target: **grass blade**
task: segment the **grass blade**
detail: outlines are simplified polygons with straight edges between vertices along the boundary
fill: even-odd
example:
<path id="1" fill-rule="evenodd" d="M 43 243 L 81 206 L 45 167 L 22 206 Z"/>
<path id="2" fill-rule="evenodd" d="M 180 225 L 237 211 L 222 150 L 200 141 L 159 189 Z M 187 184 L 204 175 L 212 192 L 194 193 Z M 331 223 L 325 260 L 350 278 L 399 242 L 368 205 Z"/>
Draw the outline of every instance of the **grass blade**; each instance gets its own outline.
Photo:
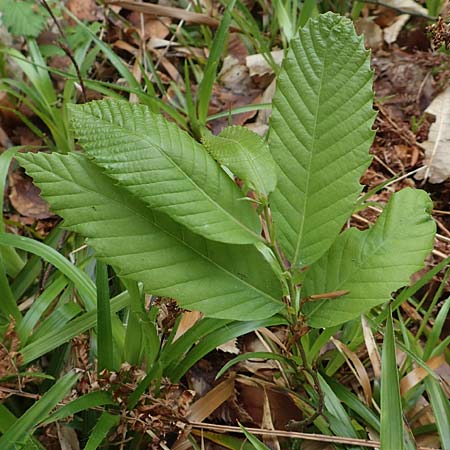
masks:
<path id="1" fill-rule="evenodd" d="M 60 274 L 55 279 L 42 293 L 33 303 L 32 305 L 25 315 L 23 320 L 17 330 L 20 337 L 22 345 L 26 344 L 34 328 L 53 301 L 66 287 L 68 283 L 66 277 Z"/>
<path id="2" fill-rule="evenodd" d="M 36 426 L 38 426 L 56 405 L 60 401 L 65 397 L 71 388 L 77 382 L 79 375 L 75 371 L 71 371 L 64 376 L 59 380 L 30 408 L 0 437 L 0 448 L 3 450 L 17 450 L 17 445 L 25 441 Z"/>
<path id="3" fill-rule="evenodd" d="M 101 444 L 111 429 L 119 423 L 120 419 L 120 415 L 113 415 L 106 412 L 103 412 L 91 433 L 88 441 L 83 450 L 96 450 Z"/>
<path id="4" fill-rule="evenodd" d="M 114 352 L 113 343 L 111 317 L 110 298 L 109 294 L 108 275 L 107 265 L 97 259 L 96 264 L 97 307 L 97 346 L 98 370 L 101 371 L 104 369 L 113 370 L 113 356 Z"/>
<path id="5" fill-rule="evenodd" d="M 213 332 L 211 332 L 202 338 L 184 357 L 177 359 L 171 359 L 170 364 L 164 367 L 164 374 L 169 377 L 174 382 L 178 382 L 181 377 L 198 361 L 204 356 L 220 345 L 234 338 L 251 332 L 258 328 L 279 325 L 287 322 L 280 314 L 267 319 L 244 322 L 242 321 L 224 322 L 223 326 Z M 172 348 L 177 348 L 176 344 L 183 339 L 184 344 L 188 343 L 188 349 L 197 342 L 195 340 L 188 342 L 185 341 L 194 337 L 188 332 L 176 341 Z M 205 324 L 208 323 L 208 319 L 206 319 Z M 165 354 L 169 353 L 164 351 Z"/>
<path id="6" fill-rule="evenodd" d="M 3 256 L 0 251 L 0 291 L 2 294 L 0 301 L 0 315 L 4 316 L 7 321 L 11 316 L 16 323 L 20 323 L 22 319 L 22 316 L 10 287 L 6 272 Z"/>
<path id="7" fill-rule="evenodd" d="M 0 433 L 5 433 L 17 420 L 13 413 L 10 412 L 8 408 L 4 405 L 0 403 Z M 43 446 L 36 440 L 30 437 L 25 443 L 26 449 L 29 450 L 45 450 Z"/>
<path id="8" fill-rule="evenodd" d="M 86 294 L 82 297 L 86 302 L 87 309 L 94 309 L 96 304 L 96 294 L 94 286 L 92 282 L 87 275 L 72 264 L 62 255 L 52 248 L 40 242 L 21 236 L 11 235 L 13 234 L 2 233 L 0 236 L 0 244 L 12 246 L 35 254 L 44 259 L 54 266 L 71 280 L 79 290 L 81 294 Z"/>
<path id="9" fill-rule="evenodd" d="M 307 21 L 317 13 L 317 1 L 315 0 L 304 0 L 299 19 L 299 26 L 302 27 L 306 24 Z"/>
<path id="10" fill-rule="evenodd" d="M 256 450 L 270 450 L 269 448 L 253 435 L 250 433 L 239 423 L 239 425 L 247 439 L 252 444 L 255 449 Z"/>
<path id="11" fill-rule="evenodd" d="M 137 282 L 123 280 L 124 283 L 130 295 L 130 305 L 125 340 L 125 360 L 133 365 L 138 365 L 142 362 L 143 336 L 140 318 L 139 319 L 140 314 L 145 314 L 144 307 L 144 301 L 143 294 L 140 290 Z"/>
<path id="12" fill-rule="evenodd" d="M 204 71 L 204 75 L 199 87 L 197 100 L 198 108 L 198 119 L 200 126 L 204 126 L 208 115 L 208 108 L 211 97 L 213 85 L 215 80 L 220 59 L 224 49 L 228 32 L 232 17 L 231 14 L 236 0 L 232 0 L 227 7 L 216 33 L 208 60 Z"/>
<path id="13" fill-rule="evenodd" d="M 403 424 L 402 407 L 400 394 L 398 373 L 395 354 L 395 342 L 392 317 L 391 312 L 387 320 L 382 352 L 382 368 L 381 391 L 381 428 L 380 430 L 381 450 L 394 450 L 392 449 L 404 450 Z"/>
<path id="14" fill-rule="evenodd" d="M 105 405 L 115 405 L 110 393 L 103 391 L 95 391 L 84 395 L 74 400 L 60 408 L 59 410 L 52 414 L 43 423 L 44 426 L 50 423 L 64 419 L 67 417 L 88 409 Z"/>
<path id="15" fill-rule="evenodd" d="M 440 309 L 430 334 L 428 337 L 424 353 L 422 358 L 425 360 L 429 359 L 432 355 L 434 356 L 436 355 L 435 350 L 439 343 L 441 334 L 449 313 L 450 307 L 450 297 L 448 297 Z M 444 280 L 445 283 L 445 277 Z"/>
<path id="16" fill-rule="evenodd" d="M 72 339 L 76 336 L 85 332 L 96 325 L 97 317 L 97 311 L 93 310 L 86 313 L 71 321 L 61 330 L 52 332 L 41 338 L 31 343 L 21 350 L 22 359 L 24 364 L 31 362 Z M 129 296 L 127 291 L 111 299 L 111 309 L 112 313 L 116 313 L 129 305 Z"/>
<path id="17" fill-rule="evenodd" d="M 2 247 L 0 249 L 0 254 L 3 258 L 5 266 L 6 273 L 14 278 L 20 272 L 25 264 L 13 248 L 9 247 Z M 12 147 L 2 153 L 0 157 L 0 210 L 3 211 L 3 204 L 6 181 L 6 179 L 11 161 L 19 149 L 24 147 L 20 146 L 21 147 Z M 5 232 L 3 220 L 0 223 L 0 232 Z"/>
<path id="18" fill-rule="evenodd" d="M 291 360 L 284 356 L 276 353 L 266 352 L 251 352 L 247 353 L 241 354 L 226 363 L 220 370 L 217 374 L 215 378 L 216 380 L 220 378 L 226 371 L 234 365 L 241 361 L 244 361 L 250 359 L 264 359 L 275 360 L 280 362 L 284 364 L 292 364 Z"/>
<path id="19" fill-rule="evenodd" d="M 435 418 L 437 427 L 441 441 L 442 449 L 445 450 L 450 450 L 450 405 L 448 399 L 445 395 L 438 382 L 434 379 L 428 376 L 425 380 L 425 384 Z"/>

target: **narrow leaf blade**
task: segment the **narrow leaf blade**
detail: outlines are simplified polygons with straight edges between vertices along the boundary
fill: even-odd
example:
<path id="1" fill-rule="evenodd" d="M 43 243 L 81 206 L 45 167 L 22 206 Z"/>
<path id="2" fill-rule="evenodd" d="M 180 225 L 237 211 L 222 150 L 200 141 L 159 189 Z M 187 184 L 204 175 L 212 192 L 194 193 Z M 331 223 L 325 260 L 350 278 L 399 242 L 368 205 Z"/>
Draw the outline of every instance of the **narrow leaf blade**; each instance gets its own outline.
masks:
<path id="1" fill-rule="evenodd" d="M 381 423 L 380 432 L 381 450 L 404 449 L 403 420 L 402 404 L 400 394 L 398 372 L 395 355 L 395 342 L 392 318 L 391 313 L 387 320 L 382 353 L 382 368 L 381 391 Z"/>
<path id="2" fill-rule="evenodd" d="M 41 423 L 55 406 L 65 397 L 78 378 L 78 374 L 73 370 L 57 381 L 55 385 L 53 386 L 30 408 L 0 437 L 0 448 L 3 450 L 15 450 L 18 443 L 22 442 L 29 437 L 35 427 Z"/>
<path id="3" fill-rule="evenodd" d="M 425 378 L 425 384 L 430 400 L 440 438 L 443 450 L 450 450 L 450 406 L 449 401 L 438 382 L 430 377 Z"/>
<path id="4" fill-rule="evenodd" d="M 120 415 L 113 415 L 106 412 L 103 412 L 95 426 L 92 431 L 84 449 L 85 450 L 94 450 L 98 449 L 102 442 L 106 437 L 113 427 L 117 426 L 120 420 Z"/>

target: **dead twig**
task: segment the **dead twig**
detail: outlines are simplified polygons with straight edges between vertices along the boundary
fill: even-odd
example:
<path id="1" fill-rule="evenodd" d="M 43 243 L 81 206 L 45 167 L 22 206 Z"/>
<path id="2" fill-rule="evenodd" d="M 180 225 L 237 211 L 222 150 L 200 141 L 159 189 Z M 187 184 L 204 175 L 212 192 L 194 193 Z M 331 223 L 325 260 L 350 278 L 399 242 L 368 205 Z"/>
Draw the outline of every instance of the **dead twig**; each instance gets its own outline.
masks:
<path id="1" fill-rule="evenodd" d="M 336 444 L 343 444 L 366 447 L 373 448 L 380 448 L 380 442 L 376 441 L 344 437 L 323 435 L 319 434 L 309 433 L 293 432 L 281 430 L 267 430 L 256 428 L 245 427 L 247 431 L 253 434 L 267 436 L 273 436 L 302 439 L 319 442 L 328 442 Z M 193 428 L 206 429 L 221 432 L 225 431 L 243 434 L 241 427 L 220 425 L 196 422 L 190 422 L 189 425 Z M 418 450 L 441 450 L 439 449 L 425 447 L 418 447 Z"/>
<path id="2" fill-rule="evenodd" d="M 114 0 L 105 2 L 106 5 L 113 5 L 120 6 L 125 9 L 157 17 L 162 16 L 182 20 L 186 22 L 209 26 L 214 28 L 218 27 L 220 22 L 209 15 L 188 11 L 184 9 L 164 6 L 155 4 L 137 2 L 129 0 Z"/>

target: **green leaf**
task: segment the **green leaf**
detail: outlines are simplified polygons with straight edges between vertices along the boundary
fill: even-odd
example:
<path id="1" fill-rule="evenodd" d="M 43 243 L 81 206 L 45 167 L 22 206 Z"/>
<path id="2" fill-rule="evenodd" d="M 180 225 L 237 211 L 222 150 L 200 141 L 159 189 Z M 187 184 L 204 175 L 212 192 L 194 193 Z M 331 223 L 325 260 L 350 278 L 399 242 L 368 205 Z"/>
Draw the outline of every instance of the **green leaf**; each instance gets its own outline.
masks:
<path id="1" fill-rule="evenodd" d="M 26 364 L 42 356 L 74 338 L 76 336 L 87 331 L 91 328 L 96 326 L 97 318 L 97 310 L 92 310 L 70 321 L 63 329 L 53 330 L 40 338 L 24 347 L 21 352 L 23 363 Z M 126 291 L 111 299 L 111 312 L 115 313 L 128 306 L 130 299 L 127 291 Z"/>
<path id="2" fill-rule="evenodd" d="M 115 369 L 114 364 L 114 350 L 111 317 L 111 313 L 109 289 L 108 270 L 107 266 L 103 262 L 96 260 L 96 277 L 97 299 L 97 347 L 98 369 L 100 373 L 103 369 L 107 369 L 111 371 Z"/>
<path id="3" fill-rule="evenodd" d="M 430 216 L 432 203 L 426 192 L 407 188 L 393 195 L 375 225 L 368 230 L 362 231 L 352 228 L 342 233 L 328 251 L 306 274 L 303 296 L 347 289 L 350 293 L 337 299 L 309 302 L 305 304 L 304 311 L 308 318 L 308 323 L 314 327 L 328 327 L 339 324 L 354 318 L 374 307 L 389 300 L 391 293 L 408 283 L 411 275 L 422 268 L 424 259 L 432 249 L 435 230 L 435 225 Z"/>
<path id="4" fill-rule="evenodd" d="M 24 262 L 14 249 L 10 247 L 0 247 L 0 257 L 3 257 L 6 273 L 12 277 L 15 278 L 23 268 L 25 264 Z M 8 174 L 11 161 L 19 149 L 24 148 L 21 146 L 17 147 L 12 147 L 4 151 L 0 156 L 0 211 L 3 211 L 3 203 L 6 183 L 6 179 Z M 5 227 L 3 221 L 0 221 L 0 231 L 4 233 Z"/>
<path id="5" fill-rule="evenodd" d="M 261 240 L 259 218 L 249 202 L 237 201 L 243 197 L 239 189 L 202 146 L 174 124 L 169 122 L 161 115 L 153 113 L 147 106 L 131 104 L 125 101 L 105 100 L 71 107 L 72 113 L 72 123 L 77 137 L 88 155 L 94 158 L 96 164 L 106 169 L 107 174 L 134 195 L 140 198 L 151 208 L 165 213 L 194 232 L 216 241 L 239 244 L 254 243 Z"/>
<path id="6" fill-rule="evenodd" d="M 14 414 L 10 412 L 8 408 L 4 404 L 0 404 L 0 433 L 5 433 L 17 420 Z M 36 439 L 32 438 L 28 438 L 25 442 L 26 450 L 46 450 Z"/>
<path id="7" fill-rule="evenodd" d="M 228 4 L 216 33 L 204 71 L 202 80 L 199 85 L 198 90 L 198 94 L 196 99 L 198 108 L 198 120 L 201 126 L 205 124 L 208 113 L 209 105 L 212 93 L 213 85 L 216 79 L 217 71 L 221 56 L 224 50 L 226 43 L 232 18 L 231 13 L 234 7 L 236 0 L 231 0 Z"/>
<path id="8" fill-rule="evenodd" d="M 280 362 L 284 364 L 292 365 L 292 360 L 282 355 L 276 353 L 268 352 L 247 352 L 249 353 L 244 353 L 237 356 L 231 360 L 226 363 L 220 370 L 217 374 L 215 378 L 216 380 L 220 378 L 225 372 L 240 361 L 244 361 L 250 359 L 275 360 Z"/>
<path id="9" fill-rule="evenodd" d="M 248 440 L 253 446 L 255 450 L 271 450 L 257 438 L 252 434 L 246 430 L 243 425 L 239 423 L 239 426 Z"/>
<path id="10" fill-rule="evenodd" d="M 94 309 L 96 304 L 95 291 L 94 286 L 88 275 L 81 270 L 76 266 L 72 264 L 62 255 L 50 246 L 38 241 L 23 236 L 19 236 L 8 233 L 0 233 L 0 245 L 10 245 L 35 254 L 39 256 L 54 266 L 70 280 L 73 282 L 81 294 L 84 302 L 87 309 Z"/>
<path id="11" fill-rule="evenodd" d="M 386 330 L 383 343 L 382 356 L 381 395 L 381 418 L 380 437 L 381 445 L 380 450 L 404 449 L 403 417 L 402 404 L 400 395 L 399 380 L 395 354 L 395 340 L 391 313 L 386 321 Z"/>
<path id="12" fill-rule="evenodd" d="M 102 442 L 106 437 L 110 431 L 113 427 L 117 426 L 120 421 L 120 415 L 113 415 L 106 412 L 103 412 L 95 426 L 92 431 L 90 435 L 87 443 L 83 450 L 94 450 L 98 449 Z"/>
<path id="13" fill-rule="evenodd" d="M 373 139 L 374 133 L 371 129 L 374 120 L 372 84 L 372 72 L 370 68 L 369 52 L 364 50 L 362 38 L 356 35 L 351 21 L 341 16 L 328 13 L 309 21 L 296 38 L 291 41 L 290 48 L 277 81 L 277 90 L 273 100 L 273 111 L 270 126 L 269 142 L 271 151 L 278 167 L 278 184 L 270 199 L 280 243 L 285 254 L 295 266 L 309 265 L 319 258 L 332 244 L 351 213 L 354 204 L 361 190 L 359 179 L 370 162 L 368 151 Z"/>
<path id="14" fill-rule="evenodd" d="M 94 165 L 80 154 L 63 155 L 59 154 L 28 153 L 18 158 L 32 177 L 54 210 L 65 219 L 65 227 L 89 237 L 89 242 L 103 260 L 115 268 L 119 276 L 143 282 L 146 291 L 156 295 L 168 296 L 177 299 L 182 307 L 201 311 L 212 317 L 242 320 L 255 320 L 269 317 L 283 308 L 280 285 L 269 265 L 253 246 L 236 246 L 210 241 L 192 233 L 166 216 L 151 210 L 140 201 L 117 186 Z"/>
<path id="15" fill-rule="evenodd" d="M 445 450 L 450 450 L 450 404 L 448 399 L 439 383 L 434 379 L 428 376 L 425 380 L 425 384 L 436 422 L 437 427 L 441 441 L 442 449 Z"/>
<path id="16" fill-rule="evenodd" d="M 42 425 L 46 425 L 53 422 L 62 420 L 70 416 L 72 416 L 82 411 L 88 410 L 88 409 L 106 405 L 115 405 L 111 395 L 109 392 L 101 391 L 93 391 L 71 401 L 46 418 Z"/>
<path id="17" fill-rule="evenodd" d="M 40 424 L 47 416 L 54 407 L 66 396 L 70 389 L 78 379 L 78 374 L 73 371 L 66 374 L 60 379 L 30 408 L 0 437 L 0 448 L 3 450 L 17 450 L 17 445 L 28 439 L 34 428 Z"/>
<path id="18" fill-rule="evenodd" d="M 321 375 L 319 375 L 319 380 L 324 396 L 325 415 L 332 431 L 338 436 L 342 436 L 354 438 L 358 438 L 358 435 L 354 427 L 351 419 L 340 400 L 332 389 Z M 361 450 L 359 446 L 356 450 Z"/>
<path id="19" fill-rule="evenodd" d="M 205 134 L 203 143 L 216 161 L 227 167 L 237 176 L 245 182 L 258 193 L 266 196 L 275 189 L 277 181 L 276 172 L 276 167 L 267 145 L 262 138 L 255 133 L 244 127 L 238 126 L 226 127 L 217 137 L 211 134 Z"/>
<path id="20" fill-rule="evenodd" d="M 241 317 L 241 321 L 235 321 L 228 323 L 204 336 L 196 345 L 181 358 L 177 360 L 173 357 L 179 349 L 178 342 L 186 335 L 186 339 L 179 343 L 185 348 L 187 343 L 189 347 L 196 342 L 192 340 L 193 335 L 187 332 L 171 346 L 163 351 L 161 361 L 169 353 L 171 357 L 170 362 L 164 369 L 164 374 L 174 382 L 178 382 L 192 366 L 202 358 L 222 344 L 240 336 L 250 333 L 259 328 L 286 324 L 286 320 L 280 315 L 261 320 L 254 320 L 242 321 L 243 317 Z M 207 322 L 204 324 L 215 324 L 211 319 L 206 318 Z"/>
<path id="21" fill-rule="evenodd" d="M 47 19 L 41 14 L 40 7 L 33 2 L 29 2 L 18 0 L 0 0 L 0 4 L 1 20 L 11 34 L 17 36 L 36 37 L 43 29 Z"/>

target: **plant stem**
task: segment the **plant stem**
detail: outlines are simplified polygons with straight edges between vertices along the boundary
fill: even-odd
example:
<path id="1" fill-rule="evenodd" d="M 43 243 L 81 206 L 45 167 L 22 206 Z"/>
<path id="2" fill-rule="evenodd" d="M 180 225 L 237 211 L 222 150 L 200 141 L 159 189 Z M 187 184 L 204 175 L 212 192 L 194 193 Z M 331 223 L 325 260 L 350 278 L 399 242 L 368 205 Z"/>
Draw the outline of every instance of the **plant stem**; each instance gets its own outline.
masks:
<path id="1" fill-rule="evenodd" d="M 267 243 L 273 252 L 276 258 L 279 265 L 283 272 L 288 274 L 286 280 L 289 292 L 290 301 L 291 307 L 296 297 L 296 289 L 292 281 L 292 278 L 290 272 L 288 272 L 282 256 L 275 239 L 275 230 L 270 211 L 268 206 L 267 201 L 264 201 L 264 214 L 263 214 L 267 227 L 268 235 L 268 239 Z M 296 323 L 296 318 L 295 320 L 293 323 Z"/>

